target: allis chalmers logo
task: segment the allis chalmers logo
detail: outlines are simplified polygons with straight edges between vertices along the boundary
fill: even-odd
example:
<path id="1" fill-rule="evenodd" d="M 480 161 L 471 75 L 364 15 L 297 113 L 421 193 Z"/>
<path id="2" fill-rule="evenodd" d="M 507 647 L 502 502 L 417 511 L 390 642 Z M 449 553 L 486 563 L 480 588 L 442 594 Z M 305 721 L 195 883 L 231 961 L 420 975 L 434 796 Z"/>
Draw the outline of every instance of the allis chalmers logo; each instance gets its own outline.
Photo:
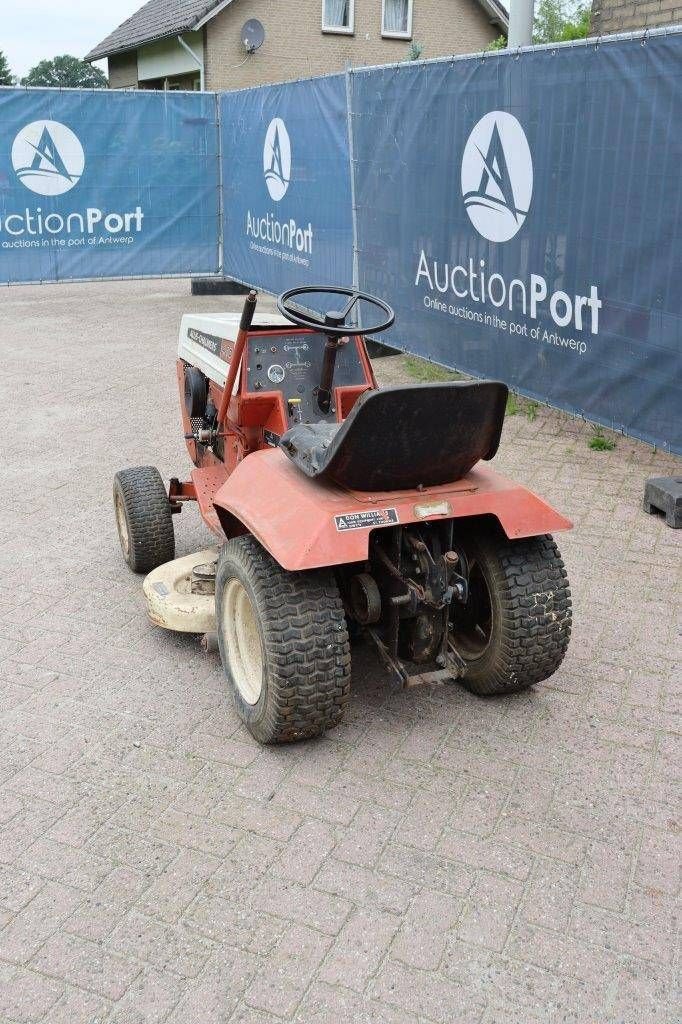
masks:
<path id="1" fill-rule="evenodd" d="M 472 130 L 464 150 L 461 172 L 461 187 L 465 206 L 472 224 L 483 237 L 494 242 L 504 242 L 514 237 L 524 223 L 531 201 L 533 186 L 533 168 L 531 154 L 523 128 L 513 115 L 500 111 L 493 111 L 481 118 Z"/>
<path id="2" fill-rule="evenodd" d="M 263 154 L 263 163 L 265 180 L 270 195 L 274 202 L 278 202 L 283 198 L 289 188 L 291 169 L 291 148 L 290 139 L 285 124 L 281 118 L 274 118 L 270 123 L 266 135 Z"/>
<path id="3" fill-rule="evenodd" d="M 76 185 L 83 174 L 85 159 L 83 148 L 77 136 L 64 123 L 48 120 L 40 120 L 29 124 L 19 131 L 13 143 L 11 156 L 14 169 L 18 177 L 27 188 L 37 194 L 47 196 L 56 196 L 66 193 Z"/>

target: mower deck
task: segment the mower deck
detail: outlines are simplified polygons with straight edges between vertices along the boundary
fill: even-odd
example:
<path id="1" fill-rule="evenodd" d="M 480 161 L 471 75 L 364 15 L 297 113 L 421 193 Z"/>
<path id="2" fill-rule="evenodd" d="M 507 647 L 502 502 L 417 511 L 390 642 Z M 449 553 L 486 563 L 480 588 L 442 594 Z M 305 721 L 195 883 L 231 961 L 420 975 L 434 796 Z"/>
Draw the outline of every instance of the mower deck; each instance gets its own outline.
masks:
<path id="1" fill-rule="evenodd" d="M 212 633 L 216 629 L 215 606 L 215 564 L 218 554 L 217 548 L 210 548 L 188 555 L 163 564 L 147 575 L 142 585 L 150 621 L 156 625 L 172 631 L 201 634 Z M 197 568 L 206 567 L 206 572 L 197 574 Z"/>

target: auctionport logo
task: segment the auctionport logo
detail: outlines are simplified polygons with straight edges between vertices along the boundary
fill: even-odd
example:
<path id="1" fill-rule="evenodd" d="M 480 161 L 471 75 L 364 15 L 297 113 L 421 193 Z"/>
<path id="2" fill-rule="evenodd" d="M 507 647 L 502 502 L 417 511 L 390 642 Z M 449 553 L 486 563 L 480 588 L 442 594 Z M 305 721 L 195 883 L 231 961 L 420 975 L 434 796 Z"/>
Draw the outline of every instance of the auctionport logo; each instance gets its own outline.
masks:
<path id="1" fill-rule="evenodd" d="M 274 202 L 278 202 L 284 197 L 290 184 L 291 166 L 291 145 L 289 135 L 284 122 L 281 118 L 274 118 L 270 123 L 266 134 L 263 153 L 263 164 L 265 181 L 270 195 Z"/>
<path id="2" fill-rule="evenodd" d="M 246 217 L 246 235 L 250 240 L 250 248 L 261 255 L 309 267 L 313 248 L 314 230 L 311 222 L 301 224 L 293 217 L 279 220 L 273 211 L 254 210 L 248 209 Z M 283 199 L 289 188 L 291 177 L 291 141 L 284 121 L 276 116 L 270 122 L 265 137 L 263 151 L 264 178 L 271 199 L 277 203 Z"/>
<path id="3" fill-rule="evenodd" d="M 463 154 L 461 170 L 461 190 L 468 216 L 480 235 L 492 242 L 505 242 L 514 237 L 523 225 L 530 206 L 533 188 L 533 165 L 529 146 L 523 129 L 514 115 L 501 111 L 492 111 L 479 120 L 469 135 Z"/>
<path id="4" fill-rule="evenodd" d="M 29 190 L 42 196 L 59 196 L 69 191 L 80 181 L 85 165 L 85 157 L 82 145 L 72 130 L 62 123 L 49 120 L 38 120 L 27 125 L 19 131 L 12 146 L 11 157 L 14 169 L 20 181 Z"/>

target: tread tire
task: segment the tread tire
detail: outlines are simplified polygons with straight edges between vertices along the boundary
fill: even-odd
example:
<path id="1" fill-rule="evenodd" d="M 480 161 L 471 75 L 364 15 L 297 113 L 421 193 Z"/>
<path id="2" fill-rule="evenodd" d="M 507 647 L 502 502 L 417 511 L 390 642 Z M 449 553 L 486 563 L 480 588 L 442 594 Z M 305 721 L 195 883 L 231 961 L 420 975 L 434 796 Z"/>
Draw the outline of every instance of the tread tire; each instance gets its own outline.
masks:
<path id="1" fill-rule="evenodd" d="M 328 570 L 288 572 L 251 536 L 241 536 L 226 542 L 219 555 L 216 579 L 216 613 L 219 649 L 223 666 L 238 714 L 254 738 L 264 744 L 290 742 L 319 735 L 336 725 L 343 716 L 350 692 L 350 647 L 343 606 L 333 573 Z M 244 700 L 231 673 L 222 623 L 223 598 L 228 581 L 238 579 L 250 598 L 259 626 L 262 647 L 263 669 L 262 691 L 256 704 L 251 705 Z"/>
<path id="2" fill-rule="evenodd" d="M 139 574 L 145 574 L 175 558 L 175 540 L 171 508 L 163 481 L 157 469 L 151 466 L 142 466 L 119 471 L 114 478 L 113 492 L 115 511 L 119 503 L 125 518 L 128 537 L 127 546 L 117 518 L 118 532 L 124 558 L 131 570 Z"/>
<path id="3" fill-rule="evenodd" d="M 563 661 L 571 635 L 572 615 L 570 591 L 566 570 L 557 546 L 550 534 L 511 542 L 498 527 L 484 531 L 473 531 L 462 541 L 467 558 L 476 560 L 485 579 L 492 602 L 492 626 L 489 645 L 479 658 L 469 661 L 469 670 L 462 679 L 463 685 L 473 693 L 483 696 L 509 694 L 522 691 L 552 675 Z"/>

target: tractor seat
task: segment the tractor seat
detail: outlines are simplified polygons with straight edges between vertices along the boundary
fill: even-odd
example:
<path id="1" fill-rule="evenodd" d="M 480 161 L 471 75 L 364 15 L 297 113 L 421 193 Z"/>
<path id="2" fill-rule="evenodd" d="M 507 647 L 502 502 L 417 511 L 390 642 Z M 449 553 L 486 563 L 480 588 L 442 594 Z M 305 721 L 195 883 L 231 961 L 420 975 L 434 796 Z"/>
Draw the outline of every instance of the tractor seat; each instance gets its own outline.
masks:
<path id="1" fill-rule="evenodd" d="M 508 391 L 505 384 L 492 381 L 468 382 L 398 386 L 364 392 L 358 399 L 343 423 L 296 424 L 281 437 L 280 445 L 291 460 L 310 478 L 327 478 L 344 487 L 362 491 L 387 491 L 443 484 L 461 479 L 481 459 L 489 460 L 496 454 L 500 440 Z"/>

